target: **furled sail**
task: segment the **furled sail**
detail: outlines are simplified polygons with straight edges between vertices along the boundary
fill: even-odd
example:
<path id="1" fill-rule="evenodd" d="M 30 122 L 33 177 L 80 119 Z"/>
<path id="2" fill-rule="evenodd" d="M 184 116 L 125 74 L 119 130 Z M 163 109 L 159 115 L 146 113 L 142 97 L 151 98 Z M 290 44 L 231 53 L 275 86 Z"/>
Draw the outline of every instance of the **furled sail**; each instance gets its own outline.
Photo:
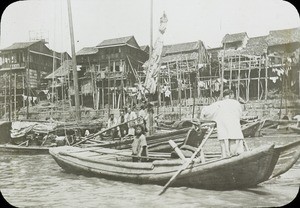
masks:
<path id="1" fill-rule="evenodd" d="M 160 20 L 159 34 L 158 37 L 155 42 L 153 50 L 151 56 L 147 62 L 143 65 L 146 71 L 146 77 L 144 86 L 149 92 L 149 93 L 153 94 L 155 93 L 158 79 L 158 75 L 160 67 L 160 61 L 162 53 L 163 45 L 163 36 L 165 32 L 166 28 L 166 25 L 168 20 L 166 14 L 164 13 Z"/>

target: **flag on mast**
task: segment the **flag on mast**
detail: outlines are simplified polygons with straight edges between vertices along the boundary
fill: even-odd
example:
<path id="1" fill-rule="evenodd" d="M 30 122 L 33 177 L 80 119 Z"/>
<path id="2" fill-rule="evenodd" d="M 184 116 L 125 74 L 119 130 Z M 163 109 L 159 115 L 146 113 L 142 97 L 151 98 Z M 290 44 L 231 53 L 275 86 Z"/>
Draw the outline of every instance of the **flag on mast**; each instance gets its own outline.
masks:
<path id="1" fill-rule="evenodd" d="M 166 14 L 164 13 L 160 20 L 159 34 L 155 42 L 152 54 L 148 61 L 143 65 L 143 68 L 145 68 L 147 72 L 144 87 L 150 92 L 148 93 L 154 94 L 157 88 L 158 74 L 160 70 L 160 61 L 162 53 L 163 45 L 163 36 L 165 32 L 167 23 L 168 21 Z"/>

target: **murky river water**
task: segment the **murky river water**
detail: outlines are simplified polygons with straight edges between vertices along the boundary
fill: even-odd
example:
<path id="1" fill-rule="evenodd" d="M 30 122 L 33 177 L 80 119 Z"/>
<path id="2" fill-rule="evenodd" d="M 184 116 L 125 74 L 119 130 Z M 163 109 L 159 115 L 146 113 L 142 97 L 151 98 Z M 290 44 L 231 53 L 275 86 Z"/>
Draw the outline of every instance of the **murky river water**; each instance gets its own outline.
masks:
<path id="1" fill-rule="evenodd" d="M 182 187 L 178 188 L 169 188 L 163 196 L 157 196 L 162 187 L 157 185 L 141 185 L 114 181 L 65 173 L 55 162 L 50 155 L 36 155 L 32 156 L 24 155 L 11 155 L 1 153 L 0 158 L 0 190 L 5 199 L 11 204 L 18 207 L 132 207 L 224 207 L 271 207 L 284 205 L 292 201 L 296 196 L 299 190 L 300 180 L 300 161 L 290 170 L 279 177 L 263 183 L 254 188 L 244 190 L 222 191 L 216 191 L 195 189 Z M 294 136 L 271 138 L 250 138 L 246 140 L 249 147 L 252 148 L 263 144 L 275 142 L 277 144 L 285 144 L 300 139 L 299 136 Z"/>

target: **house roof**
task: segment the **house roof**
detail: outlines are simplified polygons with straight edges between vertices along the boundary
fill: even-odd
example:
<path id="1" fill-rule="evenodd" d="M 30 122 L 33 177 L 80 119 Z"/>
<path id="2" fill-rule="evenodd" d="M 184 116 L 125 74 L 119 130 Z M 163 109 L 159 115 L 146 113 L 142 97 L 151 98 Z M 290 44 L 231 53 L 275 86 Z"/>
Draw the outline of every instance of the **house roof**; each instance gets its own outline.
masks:
<path id="1" fill-rule="evenodd" d="M 165 55 L 178 53 L 191 51 L 198 50 L 199 48 L 199 41 L 195 41 L 195 42 L 182 43 L 178 44 L 168 45 L 163 46 L 163 50 L 162 52 L 163 56 Z"/>
<path id="2" fill-rule="evenodd" d="M 35 43 L 40 42 L 38 41 L 34 41 L 30 42 L 18 42 L 14 43 L 10 46 L 3 49 L 1 49 L 1 51 L 10 50 L 20 49 L 24 49 L 27 48 Z"/>
<path id="3" fill-rule="evenodd" d="M 65 60 L 60 67 L 50 74 L 45 77 L 44 79 L 51 79 L 54 77 L 52 76 L 57 77 L 62 77 L 66 76 L 69 72 L 70 71 L 72 70 L 72 60 Z"/>
<path id="4" fill-rule="evenodd" d="M 197 52 L 193 52 L 191 53 L 177 54 L 173 54 L 165 56 L 164 55 L 161 59 L 161 62 L 164 63 L 178 61 L 194 60 L 198 59 L 198 54 Z"/>
<path id="5" fill-rule="evenodd" d="M 150 49 L 151 48 L 147 45 L 143 45 L 145 46 L 140 46 L 140 49 L 148 53 L 149 53 Z"/>
<path id="6" fill-rule="evenodd" d="M 286 44 L 291 43 L 299 42 L 300 44 L 300 27 L 296 28 L 293 28 L 281 30 L 276 30 L 270 31 L 268 36 L 266 39 L 267 43 L 269 46 Z"/>
<path id="7" fill-rule="evenodd" d="M 257 36 L 259 37 L 255 37 L 249 38 L 245 48 L 243 49 L 242 50 L 244 54 L 255 55 L 261 55 L 267 52 L 268 45 L 266 40 L 267 36 Z"/>
<path id="8" fill-rule="evenodd" d="M 99 50 L 95 47 L 85 47 L 83 48 L 76 53 L 76 55 L 87 55 L 96 54 L 98 51 Z"/>
<path id="9" fill-rule="evenodd" d="M 245 37 L 248 37 L 246 32 L 241 32 L 243 33 L 227 34 L 223 37 L 222 43 L 231 43 L 236 42 L 243 41 Z"/>
<path id="10" fill-rule="evenodd" d="M 134 37 L 135 36 L 126 36 L 128 37 L 123 37 L 111 39 L 108 39 L 103 41 L 95 47 L 99 48 L 108 47 L 123 45 L 127 45 L 126 44 L 131 46 L 133 47 L 140 48 L 137 43 Z"/>

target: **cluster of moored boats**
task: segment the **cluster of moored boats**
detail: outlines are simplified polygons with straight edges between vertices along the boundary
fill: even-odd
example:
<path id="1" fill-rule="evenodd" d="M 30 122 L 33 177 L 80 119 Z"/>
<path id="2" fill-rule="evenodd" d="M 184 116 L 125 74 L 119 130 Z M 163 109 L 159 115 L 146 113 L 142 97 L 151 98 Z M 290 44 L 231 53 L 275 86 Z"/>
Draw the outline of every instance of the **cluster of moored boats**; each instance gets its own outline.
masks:
<path id="1" fill-rule="evenodd" d="M 289 170 L 296 162 L 300 156 L 300 140 L 284 146 L 267 145 L 259 147 L 229 158 L 222 158 L 218 152 L 210 152 L 204 151 L 207 138 L 216 138 L 215 123 L 205 123 L 206 129 L 202 135 L 189 134 L 194 123 L 190 120 L 183 120 L 174 122 L 160 121 L 156 133 L 146 137 L 149 153 L 142 162 L 133 162 L 131 150 L 132 137 L 128 137 L 112 139 L 104 135 L 112 128 L 104 129 L 100 122 L 79 123 L 62 123 L 51 121 L 27 121 L 11 123 L 6 122 L 0 123 L 1 131 L 10 130 L 10 138 L 8 142 L 0 145 L 0 152 L 12 152 L 20 154 L 51 154 L 59 166 L 69 172 L 73 172 L 78 174 L 93 175 L 100 177 L 137 183 L 147 183 L 165 185 L 162 193 L 170 186 L 182 186 L 209 189 L 234 189 L 251 187 L 277 176 Z M 242 130 L 245 137 L 253 137 L 261 133 L 262 129 L 276 129 L 297 128 L 296 123 L 279 120 L 275 121 L 267 120 L 263 121 L 254 118 L 241 120 Z M 182 147 L 192 140 L 201 142 L 194 145 L 189 156 L 181 154 Z M 82 133 L 89 131 L 88 136 Z M 172 141 L 175 146 L 171 146 Z"/>

